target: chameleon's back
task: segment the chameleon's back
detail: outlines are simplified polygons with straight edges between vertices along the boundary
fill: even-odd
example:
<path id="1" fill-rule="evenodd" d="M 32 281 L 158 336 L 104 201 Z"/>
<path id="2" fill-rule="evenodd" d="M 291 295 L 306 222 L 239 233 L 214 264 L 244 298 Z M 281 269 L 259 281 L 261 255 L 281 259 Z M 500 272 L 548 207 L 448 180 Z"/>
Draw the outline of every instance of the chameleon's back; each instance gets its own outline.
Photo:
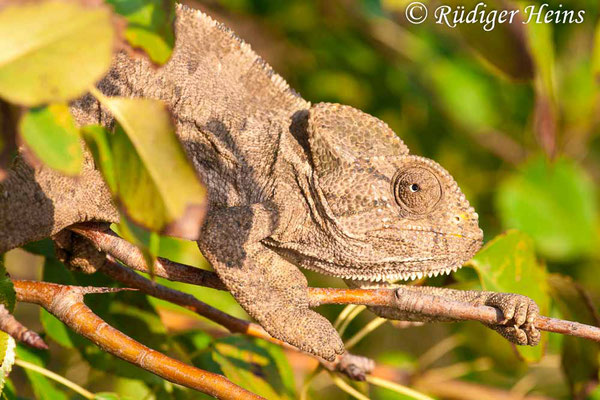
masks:
<path id="1" fill-rule="evenodd" d="M 201 12 L 177 5 L 175 49 L 171 59 L 164 67 L 157 68 L 142 58 L 133 58 L 124 53 L 117 55 L 110 74 L 98 85 L 105 94 L 112 95 L 154 98 L 164 101 L 172 111 L 178 135 L 194 165 L 209 190 L 211 204 L 232 206 L 256 202 L 269 195 L 273 185 L 268 177 L 273 176 L 270 170 L 275 167 L 280 135 L 287 135 L 293 114 L 297 111 L 309 108 L 309 104 L 293 91 L 282 78 L 278 75 L 240 39 L 227 28 Z M 103 124 L 112 122 L 106 112 L 98 113 L 98 104 L 88 98 L 77 103 L 75 113 L 80 123 L 87 123 L 101 115 L 100 120 Z"/>

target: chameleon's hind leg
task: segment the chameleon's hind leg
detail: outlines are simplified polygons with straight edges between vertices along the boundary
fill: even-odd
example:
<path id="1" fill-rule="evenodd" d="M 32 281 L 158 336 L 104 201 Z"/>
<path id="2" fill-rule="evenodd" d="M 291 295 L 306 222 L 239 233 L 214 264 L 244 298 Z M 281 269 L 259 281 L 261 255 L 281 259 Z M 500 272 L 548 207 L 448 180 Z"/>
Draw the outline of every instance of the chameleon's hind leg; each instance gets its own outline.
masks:
<path id="1" fill-rule="evenodd" d="M 328 360 L 334 360 L 336 355 L 344 353 L 344 346 L 337 332 L 326 318 L 309 309 L 307 286 L 306 278 L 296 267 L 262 244 L 261 240 L 271 235 L 277 225 L 277 214 L 260 203 L 250 206 L 230 207 L 211 211 L 204 226 L 201 240 L 198 241 L 200 249 L 213 266 L 231 293 L 245 310 L 271 335 L 303 350 Z"/>

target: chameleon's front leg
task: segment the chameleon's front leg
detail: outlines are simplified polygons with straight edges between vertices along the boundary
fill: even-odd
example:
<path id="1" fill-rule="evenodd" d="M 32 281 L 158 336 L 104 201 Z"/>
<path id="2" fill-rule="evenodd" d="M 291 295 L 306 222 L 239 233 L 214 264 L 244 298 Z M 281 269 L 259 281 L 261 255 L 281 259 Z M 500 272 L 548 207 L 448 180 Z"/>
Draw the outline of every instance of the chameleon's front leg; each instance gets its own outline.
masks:
<path id="1" fill-rule="evenodd" d="M 503 313 L 504 319 L 498 324 L 487 326 L 496 331 L 508 340 L 519 345 L 537 345 L 540 340 L 540 332 L 535 328 L 534 323 L 539 314 L 539 309 L 536 303 L 528 297 L 517 294 L 486 291 L 448 289 L 449 288 L 410 286 L 394 286 L 400 296 L 409 296 L 432 295 L 451 300 L 463 302 L 475 305 L 483 305 L 497 308 Z M 433 317 L 402 311 L 389 307 L 372 307 L 371 311 L 384 318 L 396 320 L 435 322 L 449 322 L 454 320 L 442 316 Z M 348 286 L 355 286 L 350 281 Z"/>
<path id="2" fill-rule="evenodd" d="M 306 277 L 295 267 L 262 244 L 261 240 L 269 236 L 277 225 L 277 213 L 260 204 L 250 206 L 232 207 L 210 211 L 204 226 L 202 236 L 198 243 L 205 257 L 210 261 L 219 276 L 242 307 L 271 335 L 303 350 L 331 361 L 344 352 L 344 346 L 337 332 L 326 318 L 309 309 Z"/>

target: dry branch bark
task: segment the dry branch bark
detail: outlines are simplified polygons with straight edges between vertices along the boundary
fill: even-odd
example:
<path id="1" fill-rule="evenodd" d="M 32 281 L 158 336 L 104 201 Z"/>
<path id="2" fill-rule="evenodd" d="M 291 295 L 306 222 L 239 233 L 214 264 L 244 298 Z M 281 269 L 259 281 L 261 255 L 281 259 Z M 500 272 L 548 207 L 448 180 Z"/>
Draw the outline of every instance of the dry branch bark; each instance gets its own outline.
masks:
<path id="1" fill-rule="evenodd" d="M 474 306 L 470 304 L 430 295 L 415 296 L 402 296 L 402 287 L 395 289 L 351 289 L 329 288 L 309 288 L 309 298 L 312 308 L 324 304 L 358 304 L 370 306 L 383 306 L 394 307 L 400 310 L 435 317 L 442 316 L 457 320 L 473 320 L 488 324 L 497 324 L 503 322 L 503 315 L 497 308 L 486 306 Z M 89 239 L 98 249 L 107 253 L 134 269 L 143 272 L 149 272 L 141 251 L 131 244 L 110 232 L 105 232 L 97 230 L 93 227 L 83 225 L 71 228 L 71 230 Z M 215 273 L 162 259 L 154 265 L 154 273 L 158 276 L 173 280 L 224 290 L 224 286 Z M 575 322 L 541 316 L 536 319 L 534 325 L 540 330 L 580 337 L 594 341 L 600 342 L 600 328 Z"/>
<path id="2" fill-rule="evenodd" d="M 37 333 L 27 328 L 18 321 L 8 310 L 4 305 L 0 304 L 0 330 L 5 332 L 11 336 L 16 340 L 34 348 L 41 349 L 48 349 L 48 345 L 44 341 Z"/>
<path id="3" fill-rule="evenodd" d="M 107 293 L 116 289 L 70 286 L 41 282 L 13 280 L 18 301 L 34 303 L 43 307 L 77 333 L 89 339 L 105 351 L 174 383 L 182 385 L 202 392 L 220 399 L 264 399 L 234 384 L 223 376 L 199 369 L 181 362 L 149 348 L 129 337 L 106 323 L 84 304 L 83 295 L 91 293 Z"/>

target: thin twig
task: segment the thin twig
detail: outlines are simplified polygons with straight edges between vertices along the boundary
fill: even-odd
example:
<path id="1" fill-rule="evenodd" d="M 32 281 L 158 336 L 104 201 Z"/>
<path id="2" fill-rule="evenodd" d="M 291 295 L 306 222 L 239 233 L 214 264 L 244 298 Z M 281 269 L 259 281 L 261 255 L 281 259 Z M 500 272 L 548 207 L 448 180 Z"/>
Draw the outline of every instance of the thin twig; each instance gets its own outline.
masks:
<path id="1" fill-rule="evenodd" d="M 412 389 L 406 386 L 395 383 L 376 376 L 369 375 L 366 379 L 367 383 L 374 385 L 379 386 L 411 398 L 418 400 L 433 400 L 433 398 Z"/>
<path id="2" fill-rule="evenodd" d="M 328 288 L 308 288 L 309 299 L 311 307 L 316 307 L 323 304 L 359 304 L 369 306 L 384 306 L 397 308 L 398 310 L 435 317 L 442 316 L 457 320 L 473 320 L 488 324 L 497 324 L 503 322 L 503 315 L 497 308 L 486 306 L 477 306 L 440 297 L 428 295 L 412 296 L 396 296 L 396 289 L 350 289 Z M 145 272 L 149 272 L 145 264 L 144 257 L 136 247 L 111 233 L 99 231 L 89 227 L 83 226 L 71 229 L 87 238 L 99 249 L 113 256 L 134 269 Z M 214 272 L 203 270 L 189 266 L 162 259 L 155 265 L 154 274 L 169 279 L 217 289 L 225 290 L 225 286 Z M 575 336 L 595 341 L 600 343 L 600 328 L 575 322 L 540 316 L 534 322 L 535 327 L 540 330 Z"/>
<path id="3" fill-rule="evenodd" d="M 301 352 L 298 348 L 273 337 L 259 325 L 230 315 L 199 300 L 192 295 L 165 286 L 139 275 L 115 261 L 110 255 L 99 270 L 111 278 L 124 284 L 135 288 L 149 295 L 178 305 L 221 325 L 232 333 L 239 333 L 265 340 L 285 348 Z M 346 373 L 341 367 L 343 358 L 346 357 L 346 361 L 353 359 L 354 355 L 347 353 L 333 361 L 328 361 L 310 354 L 309 355 L 317 359 L 326 368 L 331 371 L 336 370 Z"/>
<path id="4" fill-rule="evenodd" d="M 69 286 L 40 282 L 13 280 L 18 301 L 34 303 L 40 305 L 72 329 L 93 342 L 103 350 L 172 382 L 194 389 L 215 397 L 225 399 L 262 399 L 262 398 L 234 384 L 223 376 L 199 369 L 181 362 L 149 348 L 134 340 L 106 323 L 84 304 L 83 295 L 90 293 L 105 293 L 115 290 L 103 288 Z"/>
<path id="5" fill-rule="evenodd" d="M 16 340 L 34 348 L 41 349 L 48 349 L 48 345 L 44 341 L 37 333 L 27 328 L 23 325 L 8 311 L 4 305 L 0 304 L 0 330 L 5 332 L 11 336 Z"/>
<path id="6" fill-rule="evenodd" d="M 422 294 L 418 296 L 397 296 L 398 292 L 394 289 L 345 289 L 323 288 L 309 288 L 310 301 L 313 306 L 324 304 L 361 304 L 369 306 L 384 306 L 393 307 L 403 311 L 433 317 L 444 316 L 452 319 L 465 321 L 470 320 L 477 321 L 487 324 L 501 324 L 504 318 L 500 310 L 487 306 L 475 306 L 467 303 L 455 301 L 442 297 Z M 600 328 L 575 322 L 542 316 L 538 316 L 533 325 L 540 330 L 574 336 L 600 342 Z"/>
<path id="7" fill-rule="evenodd" d="M 88 239 L 100 250 L 115 257 L 126 265 L 136 270 L 143 272 L 149 272 L 142 252 L 136 246 L 117 236 L 113 232 L 99 230 L 96 226 L 87 224 L 81 224 L 68 229 Z M 204 270 L 175 262 L 159 257 L 153 267 L 152 272 L 157 276 L 173 281 L 177 281 L 222 290 L 227 290 L 224 284 L 214 272 Z"/>
<path id="8" fill-rule="evenodd" d="M 136 288 L 145 293 L 151 296 L 176 304 L 210 320 L 224 327 L 232 333 L 240 333 L 260 338 L 284 347 L 297 350 L 296 348 L 269 335 L 260 325 L 235 317 L 209 305 L 199 300 L 191 294 L 185 293 L 165 286 L 144 277 L 121 265 L 108 256 L 106 262 L 99 270 L 111 278 L 128 286 Z"/>
<path id="9" fill-rule="evenodd" d="M 80 386 L 69 380 L 45 368 L 17 358 L 15 361 L 15 365 L 25 369 L 28 369 L 35 372 L 45 376 L 69 388 L 84 397 L 84 398 L 92 400 L 95 397 L 93 393 Z"/>

